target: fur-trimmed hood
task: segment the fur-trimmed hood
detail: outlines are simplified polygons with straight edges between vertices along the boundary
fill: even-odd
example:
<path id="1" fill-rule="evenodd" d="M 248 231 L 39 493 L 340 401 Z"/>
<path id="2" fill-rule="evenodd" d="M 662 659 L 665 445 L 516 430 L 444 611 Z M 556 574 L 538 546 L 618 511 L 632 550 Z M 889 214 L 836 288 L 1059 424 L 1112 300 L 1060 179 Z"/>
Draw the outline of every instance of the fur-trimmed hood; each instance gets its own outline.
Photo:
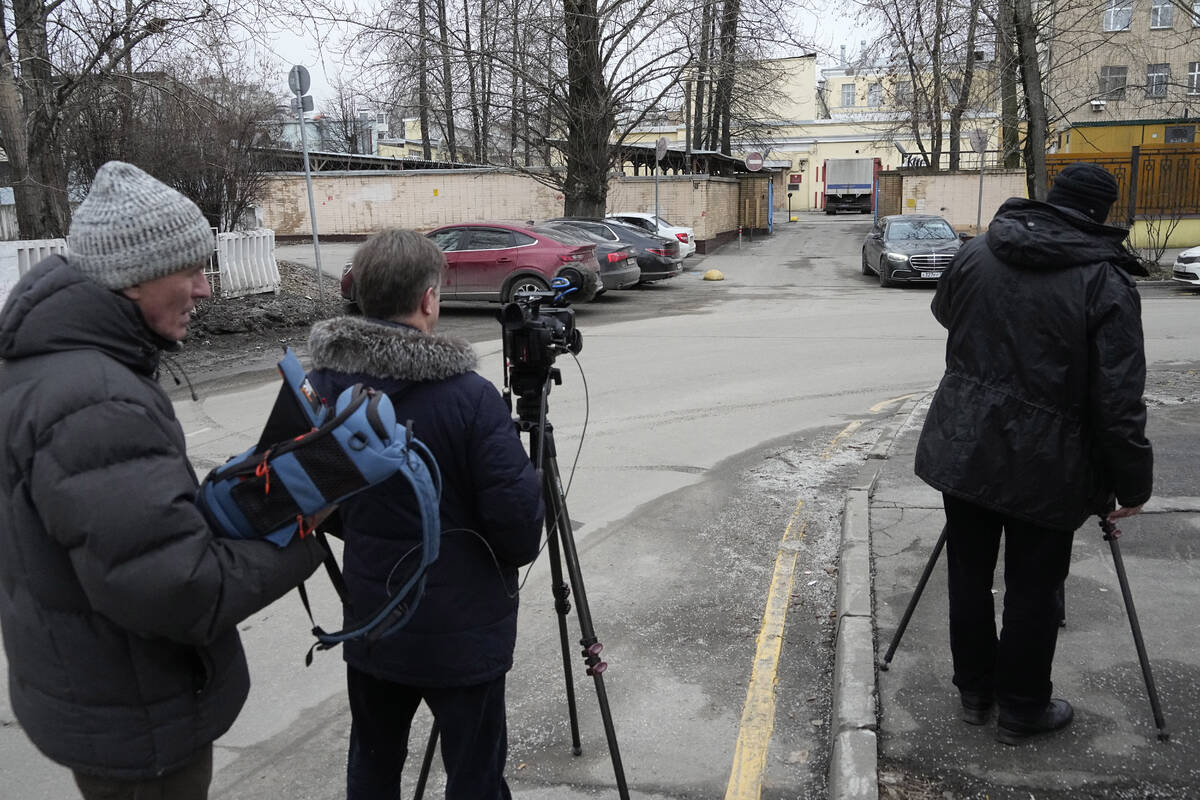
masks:
<path id="1" fill-rule="evenodd" d="M 366 374 L 386 378 L 414 381 L 438 381 L 476 369 L 477 359 L 471 344 L 461 339 L 425 333 L 407 325 L 357 317 L 339 317 L 316 323 L 311 330 L 309 340 L 312 368 L 352 374 Z"/>

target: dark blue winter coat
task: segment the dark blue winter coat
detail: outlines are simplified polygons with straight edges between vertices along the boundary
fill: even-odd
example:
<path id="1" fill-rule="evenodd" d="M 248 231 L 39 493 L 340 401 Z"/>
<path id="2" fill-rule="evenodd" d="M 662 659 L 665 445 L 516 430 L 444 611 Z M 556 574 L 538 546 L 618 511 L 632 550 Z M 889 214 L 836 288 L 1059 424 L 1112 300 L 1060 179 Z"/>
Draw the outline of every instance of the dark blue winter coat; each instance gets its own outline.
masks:
<path id="1" fill-rule="evenodd" d="M 361 641 L 345 644 L 344 658 L 351 666 L 380 678 L 411 686 L 447 687 L 479 684 L 503 675 L 512 665 L 518 605 L 518 567 L 532 561 L 538 553 L 543 515 L 542 489 L 507 409 L 494 385 L 473 371 L 477 361 L 469 343 L 378 320 L 344 317 L 317 323 L 310 334 L 311 381 L 320 395 L 332 403 L 342 390 L 357 383 L 386 392 L 393 401 L 398 421 L 411 421 L 411 432 L 432 451 L 443 477 L 440 555 L 428 574 L 426 588 L 413 618 L 404 628 L 370 645 Z M 420 548 L 420 518 L 408 484 L 399 476 L 348 499 L 341 507 L 345 544 L 343 567 L 350 599 L 344 619 L 349 625 L 382 607 L 391 589 L 401 585 Z"/>

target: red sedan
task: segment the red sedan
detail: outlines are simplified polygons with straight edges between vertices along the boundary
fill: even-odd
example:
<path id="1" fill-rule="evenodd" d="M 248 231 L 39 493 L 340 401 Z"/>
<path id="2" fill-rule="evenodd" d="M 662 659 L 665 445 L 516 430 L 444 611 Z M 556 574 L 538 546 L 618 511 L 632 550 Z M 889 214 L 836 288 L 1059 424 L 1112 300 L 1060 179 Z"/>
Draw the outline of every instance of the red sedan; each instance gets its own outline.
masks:
<path id="1" fill-rule="evenodd" d="M 441 226 L 427 235 L 445 254 L 448 266 L 441 290 L 442 300 L 482 300 L 508 302 L 518 291 L 548 291 L 553 277 L 567 277 L 571 287 L 566 299 L 574 303 L 589 302 L 601 291 L 600 266 L 595 255 L 595 246 L 575 241 L 566 236 L 559 238 L 550 231 L 506 223 L 466 223 Z M 348 264 L 342 278 L 342 295 L 353 301 L 353 273 Z"/>

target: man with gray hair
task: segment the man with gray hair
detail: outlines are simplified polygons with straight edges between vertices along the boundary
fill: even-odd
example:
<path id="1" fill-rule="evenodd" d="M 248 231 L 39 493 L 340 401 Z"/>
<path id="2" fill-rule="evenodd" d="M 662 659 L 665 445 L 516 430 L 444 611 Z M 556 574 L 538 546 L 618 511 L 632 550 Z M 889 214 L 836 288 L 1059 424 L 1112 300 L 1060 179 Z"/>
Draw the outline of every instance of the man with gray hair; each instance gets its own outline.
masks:
<path id="1" fill-rule="evenodd" d="M 207 796 L 212 770 L 212 742 L 232 725 L 248 694 L 249 676 L 236 625 L 307 578 L 325 554 L 315 537 L 296 538 L 283 550 L 266 541 L 217 539 L 194 503 L 198 482 L 187 458 L 184 435 L 170 401 L 157 382 L 160 352 L 172 349 L 185 337 L 195 303 L 211 294 L 203 269 L 214 247 L 210 225 L 192 202 L 133 165 L 110 161 L 99 170 L 69 229 L 67 257 L 51 256 L 20 278 L 0 314 L 0 539 L 0 624 L 9 665 L 9 691 L 15 716 L 35 745 L 48 757 L 71 769 L 84 798 L 200 800 Z"/>
<path id="2" fill-rule="evenodd" d="M 469 342 L 435 334 L 445 257 L 429 239 L 411 230 L 386 230 L 368 239 L 353 256 L 353 276 L 363 318 L 345 317 L 316 323 L 310 335 L 311 382 L 321 396 L 332 399 L 357 382 L 388 394 L 400 420 L 412 421 L 412 430 L 437 458 L 443 480 L 440 516 L 442 535 L 438 560 L 429 569 L 425 591 L 408 626 L 371 644 L 360 640 L 344 644 L 351 718 L 347 786 L 347 800 L 391 800 L 398 797 L 411 720 L 420 702 L 426 702 L 439 726 L 448 800 L 502 800 L 511 797 L 504 776 L 507 746 L 504 692 L 506 674 L 513 664 L 518 604 L 518 567 L 532 561 L 538 553 L 543 510 L 539 481 L 497 389 L 475 371 L 476 358 Z M 416 501 L 399 475 L 342 503 L 347 623 L 362 619 L 384 605 L 391 587 L 401 584 L 420 542 L 421 521 Z"/>

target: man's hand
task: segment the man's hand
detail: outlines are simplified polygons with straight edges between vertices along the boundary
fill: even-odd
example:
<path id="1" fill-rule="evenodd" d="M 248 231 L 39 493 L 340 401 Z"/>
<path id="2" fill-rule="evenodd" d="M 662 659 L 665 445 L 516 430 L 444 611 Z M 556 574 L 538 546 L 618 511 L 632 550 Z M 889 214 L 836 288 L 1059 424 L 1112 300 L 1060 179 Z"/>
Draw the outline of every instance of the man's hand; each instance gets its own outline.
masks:
<path id="1" fill-rule="evenodd" d="M 1131 507 L 1123 506 L 1113 511 L 1109 512 L 1106 518 L 1110 521 L 1130 517 L 1139 513 L 1142 511 L 1143 505 Z"/>

